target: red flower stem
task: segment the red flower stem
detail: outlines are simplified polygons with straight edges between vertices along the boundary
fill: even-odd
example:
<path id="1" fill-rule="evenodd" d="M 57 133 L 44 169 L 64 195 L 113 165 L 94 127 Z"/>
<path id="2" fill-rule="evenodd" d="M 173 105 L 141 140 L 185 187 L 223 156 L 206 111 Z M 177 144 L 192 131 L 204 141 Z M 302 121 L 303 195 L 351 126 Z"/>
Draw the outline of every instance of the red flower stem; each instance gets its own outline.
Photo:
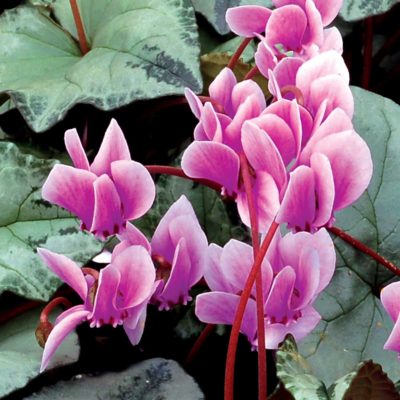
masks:
<path id="1" fill-rule="evenodd" d="M 185 365 L 188 366 L 191 364 L 196 357 L 199 351 L 210 334 L 215 330 L 216 326 L 216 325 L 211 324 L 207 324 L 206 326 L 201 333 L 192 347 L 185 361 Z"/>
<path id="2" fill-rule="evenodd" d="M 232 56 L 227 66 L 229 68 L 232 70 L 234 69 L 239 59 L 243 52 L 251 41 L 252 41 L 253 38 L 245 38 L 241 43 L 237 50 L 235 52 Z"/>
<path id="3" fill-rule="evenodd" d="M 267 381 L 266 379 L 267 371 L 265 341 L 264 308 L 264 301 L 262 273 L 261 267 L 256 276 L 256 297 L 257 319 L 258 356 L 258 396 L 259 400 L 265 400 L 267 397 Z M 243 152 L 240 156 L 241 174 L 245 189 L 249 209 L 251 230 L 253 249 L 254 259 L 256 259 L 259 249 L 259 235 L 257 211 L 254 202 L 251 179 L 248 162 Z"/>
<path id="4" fill-rule="evenodd" d="M 199 100 L 204 104 L 207 102 L 210 102 L 218 113 L 224 113 L 224 109 L 222 105 L 217 101 L 208 96 L 198 96 Z"/>
<path id="5" fill-rule="evenodd" d="M 186 175 L 182 169 L 178 167 L 167 166 L 155 165 L 146 165 L 147 170 L 152 174 L 163 174 L 180 177 L 186 179 L 194 181 L 211 188 L 219 193 L 221 192 L 221 185 L 218 184 L 209 180 L 192 178 Z"/>
<path id="6" fill-rule="evenodd" d="M 328 230 L 357 249 L 366 254 L 398 276 L 400 276 L 400 268 L 393 263 L 389 261 L 385 258 L 360 241 L 356 239 L 342 230 L 336 227 L 330 227 L 332 228 L 327 228 Z"/>
<path id="7" fill-rule="evenodd" d="M 288 93 L 292 93 L 296 98 L 298 104 L 302 106 L 304 105 L 304 98 L 303 94 L 300 89 L 293 85 L 288 85 L 281 88 L 281 93 L 282 97 L 286 94 Z"/>
<path id="8" fill-rule="evenodd" d="M 1 313 L 0 318 L 0 324 L 2 324 L 7 322 L 13 318 L 16 317 L 25 312 L 33 309 L 39 307 L 42 303 L 38 301 L 28 301 L 16 307 Z"/>
<path id="9" fill-rule="evenodd" d="M 258 74 L 259 70 L 257 66 L 255 66 L 245 75 L 244 80 L 248 80 L 253 78 L 254 76 Z"/>
<path id="10" fill-rule="evenodd" d="M 368 17 L 365 21 L 365 26 L 364 49 L 364 60 L 363 65 L 362 86 L 364 89 L 368 89 L 370 84 L 372 66 L 373 44 L 373 17 Z"/>
<path id="11" fill-rule="evenodd" d="M 72 303 L 67 299 L 64 297 L 58 297 L 52 300 L 45 306 L 40 315 L 40 323 L 47 323 L 48 321 L 49 314 L 51 313 L 54 308 L 61 304 L 62 304 L 67 308 L 68 308 L 72 307 Z"/>
<path id="12" fill-rule="evenodd" d="M 235 318 L 232 327 L 228 348 L 225 375 L 224 400 L 233 400 L 234 390 L 233 391 L 234 383 L 234 372 L 236 353 L 241 324 L 243 319 L 247 303 L 249 299 L 251 292 L 253 286 L 265 255 L 271 243 L 279 224 L 273 221 L 261 245 L 259 252 L 258 252 L 242 293 L 240 299 L 236 312 Z"/>
<path id="13" fill-rule="evenodd" d="M 77 3 L 77 0 L 70 0 L 70 4 L 78 35 L 80 48 L 83 55 L 84 55 L 89 52 L 89 48 L 83 24 Z"/>

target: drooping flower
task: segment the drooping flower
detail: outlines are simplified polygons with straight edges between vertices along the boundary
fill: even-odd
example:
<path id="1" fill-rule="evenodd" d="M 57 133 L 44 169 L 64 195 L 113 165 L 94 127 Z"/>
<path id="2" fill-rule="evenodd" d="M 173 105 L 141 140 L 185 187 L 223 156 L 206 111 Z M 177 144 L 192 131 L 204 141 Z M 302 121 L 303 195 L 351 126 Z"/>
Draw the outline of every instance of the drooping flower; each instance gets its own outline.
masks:
<path id="1" fill-rule="evenodd" d="M 384 345 L 384 349 L 389 350 L 395 351 L 400 353 L 400 282 L 394 282 L 383 288 L 380 296 L 382 304 L 385 309 L 395 324 L 391 333 Z"/>
<path id="2" fill-rule="evenodd" d="M 41 372 L 46 368 L 51 358 L 65 337 L 78 325 L 86 321 L 90 322 L 90 327 L 99 327 L 106 324 L 114 326 L 122 325 L 133 346 L 139 342 L 143 332 L 146 315 L 147 304 L 156 287 L 155 280 L 155 269 L 147 250 L 141 246 L 130 246 L 113 258 L 112 262 L 100 271 L 98 278 L 84 273 L 73 261 L 63 255 L 57 254 L 45 249 L 38 248 L 38 253 L 42 259 L 57 276 L 75 290 L 82 300 L 84 304 L 77 305 L 65 311 L 59 315 L 51 332 L 46 342 L 42 359 Z"/>
<path id="3" fill-rule="evenodd" d="M 331 239 L 326 230 L 322 229 L 314 235 L 304 232 L 295 234 L 289 233 L 284 237 L 276 236 L 262 264 L 264 300 L 264 311 L 266 348 L 275 350 L 289 332 L 297 339 L 301 340 L 317 325 L 321 317 L 312 305 L 318 295 L 330 282 L 335 268 L 335 250 Z M 196 302 L 196 314 L 201 321 L 214 324 L 233 324 L 239 299 L 254 260 L 252 248 L 248 245 L 232 239 L 224 248 L 212 244 L 209 248 L 205 279 L 212 292 L 198 295 Z M 255 289 L 254 287 L 246 308 L 241 330 L 245 334 L 252 346 L 257 347 L 257 327 Z"/>
<path id="4" fill-rule="evenodd" d="M 52 169 L 42 189 L 43 198 L 68 210 L 79 217 L 81 221 L 81 229 L 90 231 L 102 240 L 113 234 L 117 234 L 125 229 L 127 221 L 141 217 L 151 206 L 155 197 L 155 186 L 150 174 L 142 164 L 131 160 L 129 149 L 123 133 L 115 120 L 112 120 L 106 132 L 99 151 L 91 165 L 90 166 L 76 130 L 74 129 L 65 132 L 65 142 L 67 150 L 75 166 L 57 165 Z"/>
<path id="5" fill-rule="evenodd" d="M 168 310 L 173 306 L 179 304 L 186 304 L 191 300 L 189 289 L 203 277 L 207 247 L 207 239 L 198 221 L 192 206 L 183 194 L 169 209 L 160 221 L 155 231 L 150 243 L 140 231 L 129 223 L 126 232 L 119 237 L 124 240 L 114 249 L 114 254 L 133 244 L 144 246 L 150 253 L 156 268 L 156 280 L 158 284 L 157 288 L 151 299 L 152 303 L 158 305 L 160 310 Z"/>

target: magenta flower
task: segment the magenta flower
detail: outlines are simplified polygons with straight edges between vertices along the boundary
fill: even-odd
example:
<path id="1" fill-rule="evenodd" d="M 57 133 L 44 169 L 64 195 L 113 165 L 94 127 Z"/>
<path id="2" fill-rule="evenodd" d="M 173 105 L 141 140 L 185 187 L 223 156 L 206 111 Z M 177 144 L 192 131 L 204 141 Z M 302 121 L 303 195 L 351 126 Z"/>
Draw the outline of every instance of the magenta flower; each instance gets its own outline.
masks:
<path id="1" fill-rule="evenodd" d="M 318 295 L 330 282 L 335 268 L 335 252 L 333 244 L 328 233 L 323 229 L 314 235 L 304 232 L 293 234 L 289 233 L 283 238 L 276 236 L 262 264 L 263 284 L 265 299 L 265 328 L 266 348 L 275 350 L 289 332 L 297 339 L 301 340 L 317 325 L 321 317 L 312 305 Z M 205 278 L 212 292 L 199 295 L 196 300 L 196 314 L 201 321 L 214 324 L 232 324 L 234 319 L 241 292 L 253 263 L 253 252 L 250 246 L 232 239 L 223 249 L 213 244 L 209 247 Z M 254 288 L 246 308 L 241 330 L 245 334 L 252 346 L 257 347 L 257 334 L 255 288 Z"/>
<path id="2" fill-rule="evenodd" d="M 45 369 L 54 353 L 66 336 L 78 325 L 85 321 L 89 322 L 91 327 L 99 327 L 105 324 L 114 326 L 122 325 L 130 340 L 133 345 L 137 344 L 142 336 L 146 314 L 146 308 L 149 299 L 156 288 L 155 282 L 155 269 L 147 250 L 140 246 L 130 246 L 113 258 L 112 262 L 100 271 L 98 279 L 92 275 L 86 275 L 73 261 L 62 255 L 54 253 L 48 250 L 39 248 L 38 253 L 43 260 L 56 275 L 74 289 L 84 302 L 67 310 L 58 316 L 55 325 L 46 342 L 41 365 L 41 372 Z"/>
<path id="3" fill-rule="evenodd" d="M 383 306 L 391 318 L 395 323 L 394 327 L 389 337 L 384 345 L 384 349 L 389 350 L 395 351 L 400 353 L 400 287 L 400 282 L 394 282 L 387 286 L 382 289 L 381 294 L 381 301 Z"/>
<path id="4" fill-rule="evenodd" d="M 65 136 L 66 147 L 76 168 L 64 165 L 56 165 L 50 173 L 42 189 L 43 198 L 68 210 L 79 217 L 81 221 L 81 229 L 90 231 L 98 237 L 102 239 L 125 230 L 127 221 L 141 217 L 151 206 L 155 197 L 155 186 L 151 176 L 144 166 L 137 162 L 131 160 L 129 149 L 123 134 L 116 121 L 112 120 L 106 132 L 99 151 L 91 165 L 90 166 L 78 135 L 75 129 L 66 131 Z"/>
<path id="5" fill-rule="evenodd" d="M 126 232 L 120 236 L 123 241 L 114 250 L 115 254 L 134 243 L 145 247 L 150 252 L 156 268 L 156 278 L 158 285 L 156 290 L 151 299 L 152 303 L 158 305 L 160 310 L 168 310 L 174 305 L 185 304 L 192 299 L 189 294 L 190 288 L 202 278 L 203 274 L 207 249 L 207 239 L 198 221 L 192 206 L 185 196 L 181 196 L 170 208 L 160 221 L 150 243 L 138 229 L 129 224 Z"/>

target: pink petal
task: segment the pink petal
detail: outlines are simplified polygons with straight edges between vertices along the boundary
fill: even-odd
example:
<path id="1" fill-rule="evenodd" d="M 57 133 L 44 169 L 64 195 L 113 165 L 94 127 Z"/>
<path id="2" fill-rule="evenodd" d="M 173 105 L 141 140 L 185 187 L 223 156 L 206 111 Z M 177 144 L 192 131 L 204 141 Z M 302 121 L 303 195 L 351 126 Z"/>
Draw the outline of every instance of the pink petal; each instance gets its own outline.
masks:
<path id="1" fill-rule="evenodd" d="M 94 204 L 94 190 L 93 185 L 96 179 L 96 175 L 88 171 L 63 165 L 55 165 L 43 186 L 42 191 L 42 196 L 45 200 L 62 207 L 70 211 L 81 219 L 83 223 L 83 229 L 89 229 L 92 223 Z"/>
<path id="2" fill-rule="evenodd" d="M 137 219 L 146 213 L 151 207 L 155 198 L 156 191 L 154 182 L 149 172 L 142 164 L 132 161 L 122 160 L 112 162 L 111 167 L 111 171 L 114 184 L 117 191 L 123 207 L 123 215 L 125 220 Z"/>
<path id="3" fill-rule="evenodd" d="M 75 329 L 75 327 L 85 320 L 89 316 L 89 312 L 82 307 L 80 310 L 76 310 L 76 312 L 62 319 L 59 323 L 55 325 L 48 338 L 44 349 L 40 371 L 43 372 L 47 367 L 51 358 L 61 343 L 70 332 Z"/>
<path id="4" fill-rule="evenodd" d="M 186 87 L 184 93 L 192 112 L 196 117 L 198 119 L 200 119 L 201 113 L 203 108 L 203 104 L 202 103 L 198 97 L 191 89 L 187 88 Z"/>
<path id="5" fill-rule="evenodd" d="M 203 130 L 208 140 L 217 142 L 221 143 L 223 140 L 223 136 L 221 123 L 211 103 L 207 102 L 204 107 L 201 116 L 200 121 L 202 125 Z"/>
<path id="6" fill-rule="evenodd" d="M 397 321 L 400 311 L 400 282 L 394 282 L 385 287 L 381 290 L 380 297 L 383 306 L 393 321 Z"/>
<path id="7" fill-rule="evenodd" d="M 265 31 L 266 24 L 272 12 L 268 8 L 260 6 L 253 5 L 251 6 L 242 6 L 230 8 L 226 11 L 226 21 L 231 31 L 239 36 L 246 37 L 254 37 L 254 33 L 261 33 Z"/>
<path id="8" fill-rule="evenodd" d="M 370 150 L 365 142 L 358 134 L 353 131 L 328 136 L 318 142 L 315 146 L 314 151 L 319 152 L 326 155 L 330 162 L 333 174 L 335 186 L 335 193 L 334 210 L 339 210 L 348 206 L 358 199 L 367 187 L 371 179 L 372 175 L 373 167 Z"/>
<path id="9" fill-rule="evenodd" d="M 257 176 L 253 184 L 253 197 L 255 201 L 255 205 L 257 210 L 259 230 L 260 232 L 264 232 L 269 228 L 279 209 L 280 199 L 279 191 L 274 180 L 271 175 L 262 171 L 258 171 Z M 238 193 L 236 201 L 240 217 L 244 224 L 250 227 L 250 221 L 247 197 L 243 187 Z"/>
<path id="10" fill-rule="evenodd" d="M 101 270 L 99 276 L 98 285 L 93 310 L 89 317 L 91 327 L 99 327 L 105 324 L 109 324 L 116 326 L 121 319 L 121 312 L 116 306 L 116 299 L 121 278 L 121 275 L 118 269 L 111 264 Z"/>
<path id="11" fill-rule="evenodd" d="M 121 233 L 118 237 L 121 242 L 124 241 L 128 242 L 129 245 L 138 245 L 143 246 L 149 253 L 151 249 L 150 244 L 145 235 L 137 228 L 132 224 L 131 223 L 127 223 L 127 225 L 126 230 Z M 113 253 L 114 256 L 115 251 L 115 247 Z"/>
<path id="12" fill-rule="evenodd" d="M 235 293 L 235 289 L 229 282 L 224 273 L 223 267 L 221 259 L 223 249 L 219 246 L 213 243 L 211 243 L 208 249 L 206 261 L 206 265 L 204 275 L 207 284 L 212 291 L 217 291 Z"/>
<path id="13" fill-rule="evenodd" d="M 113 259 L 112 264 L 119 272 L 121 277 L 118 289 L 119 297 L 117 297 L 117 308 L 124 309 L 136 306 L 147 298 L 153 286 L 155 279 L 155 268 L 151 258 L 147 250 L 141 246 L 130 246 Z"/>
<path id="14" fill-rule="evenodd" d="M 282 135 L 290 136 L 291 133 L 286 124 L 282 123 L 270 128 L 267 123 L 269 118 L 265 115 L 264 122 L 268 131 L 263 131 L 254 123 L 248 120 L 243 126 L 242 145 L 247 158 L 254 169 L 256 174 L 259 171 L 267 172 L 273 177 L 279 190 L 280 190 L 286 186 L 287 174 L 282 158 L 279 151 L 269 135 L 268 132 L 272 132 L 276 127 L 277 130 L 281 129 Z M 258 122 L 263 124 L 263 120 L 259 118 Z M 275 137 L 279 135 L 280 132 L 275 132 Z M 277 122 L 275 118 L 273 122 Z"/>
<path id="15" fill-rule="evenodd" d="M 86 299 L 88 289 L 86 281 L 82 272 L 78 265 L 64 255 L 58 254 L 43 248 L 37 248 L 38 254 L 51 270 L 53 272 L 64 282 L 66 283 L 80 296 L 82 300 Z"/>
<path id="16" fill-rule="evenodd" d="M 315 3 L 322 17 L 322 19 L 324 26 L 326 26 L 330 24 L 338 14 L 342 5 L 343 1 L 344 0 L 314 0 Z"/>
<path id="17" fill-rule="evenodd" d="M 307 27 L 307 18 L 304 11 L 296 5 L 287 5 L 273 11 L 270 18 L 269 18 L 265 33 L 266 40 L 270 47 L 274 49 L 278 52 L 277 45 L 282 45 L 287 52 L 291 50 L 298 51 L 302 48 L 303 37 Z"/>
<path id="18" fill-rule="evenodd" d="M 304 60 L 298 57 L 286 57 L 279 61 L 279 62 L 274 69 L 274 75 L 277 82 L 280 88 L 287 86 L 296 86 L 296 78 L 297 72 L 300 67 L 304 62 Z M 272 94 L 273 92 L 271 85 L 273 84 L 270 80 L 269 85 L 269 89 Z M 291 99 L 295 97 L 293 97 L 293 95 Z"/>
<path id="19" fill-rule="evenodd" d="M 131 160 L 130 151 L 123 133 L 115 119 L 112 119 L 105 133 L 101 146 L 90 168 L 92 172 L 99 176 L 103 174 L 111 175 L 111 162 L 119 160 Z"/>
<path id="20" fill-rule="evenodd" d="M 94 182 L 95 202 L 93 222 L 90 231 L 100 238 L 106 238 L 111 235 L 121 232 L 123 229 L 125 221 L 122 216 L 121 203 L 118 193 L 111 179 L 107 175 L 103 175 Z"/>
<path id="21" fill-rule="evenodd" d="M 231 325 L 233 322 L 239 302 L 240 296 L 230 293 L 213 292 L 197 295 L 196 302 L 195 313 L 199 320 L 206 323 L 215 324 L 222 324 Z M 251 343 L 255 338 L 257 328 L 256 317 L 256 302 L 252 299 L 250 299 L 246 307 L 243 320 L 240 331 L 245 334 Z"/>
<path id="22" fill-rule="evenodd" d="M 188 293 L 191 286 L 189 282 L 191 265 L 188 248 L 187 247 L 185 238 L 181 238 L 176 247 L 171 269 L 170 275 L 161 294 L 156 299 L 161 303 L 159 308 L 168 310 L 172 305 L 182 304 L 186 305 L 188 300 L 192 300 Z"/>
<path id="23" fill-rule="evenodd" d="M 324 36 L 323 43 L 320 48 L 320 52 L 325 52 L 331 50 L 337 51 L 336 52 L 341 55 L 343 52 L 343 40 L 339 30 L 335 27 L 331 27 L 333 28 L 324 29 L 324 33 L 323 31 Z"/>
<path id="24" fill-rule="evenodd" d="M 228 194 L 236 192 L 239 174 L 239 158 L 233 150 L 224 144 L 209 142 L 193 142 L 185 151 L 183 155 L 181 164 L 184 171 L 187 175 L 193 178 L 207 179 L 220 184 L 227 190 Z"/>
<path id="25" fill-rule="evenodd" d="M 136 324 L 132 327 L 128 326 L 127 324 L 123 324 L 125 332 L 127 335 L 132 345 L 137 345 L 140 341 L 144 331 L 147 314 L 147 302 L 144 303 L 135 307 L 135 310 L 137 307 L 138 311 L 138 316 Z"/>
<path id="26" fill-rule="evenodd" d="M 281 207 L 277 216 L 277 222 L 282 223 L 287 222 L 289 229 L 302 230 L 310 230 L 315 217 L 315 185 L 314 174 L 311 168 L 304 166 L 300 166 L 290 173 L 290 177 L 288 186 L 282 202 Z"/>
<path id="27" fill-rule="evenodd" d="M 219 103 L 223 107 L 224 111 L 227 115 L 232 116 L 232 106 L 231 97 L 233 89 L 237 82 L 236 78 L 233 72 L 230 68 L 223 68 L 213 81 L 209 86 L 208 90 L 211 98 Z"/>
<path id="28" fill-rule="evenodd" d="M 261 37 L 262 39 L 258 45 L 257 50 L 254 56 L 256 64 L 261 74 L 269 80 L 270 71 L 277 67 L 278 60 L 274 51 L 268 44 L 265 40 L 265 38 Z M 270 83 L 272 86 L 272 82 L 270 80 L 269 87 L 270 92 L 274 94 L 274 92 L 270 87 Z"/>
<path id="29" fill-rule="evenodd" d="M 317 203 L 315 212 L 316 214 L 313 224 L 318 227 L 326 225 L 330 220 L 333 214 L 333 208 L 335 197 L 335 188 L 334 179 L 329 159 L 324 155 L 320 153 L 314 153 L 311 158 L 311 167 L 314 171 L 315 187 Z"/>
<path id="30" fill-rule="evenodd" d="M 304 45 L 320 45 L 323 41 L 323 25 L 320 13 L 316 7 L 314 1 L 310 0 L 306 0 L 305 6 L 305 10 L 308 22 L 308 28 L 305 35 L 304 40 Z"/>
<path id="31" fill-rule="evenodd" d="M 317 325 L 321 319 L 321 317 L 315 309 L 310 306 L 301 311 L 302 315 L 299 319 L 288 324 L 265 324 L 265 334 L 266 348 L 271 349 L 277 349 L 280 343 L 282 343 L 288 333 L 292 334 L 296 341 L 300 341 L 310 333 Z"/>
<path id="32" fill-rule="evenodd" d="M 64 140 L 66 148 L 73 162 L 75 167 L 81 169 L 89 171 L 89 163 L 86 155 L 81 143 L 81 141 L 77 132 L 76 129 L 70 129 L 65 132 Z"/>
<path id="33" fill-rule="evenodd" d="M 236 113 L 239 112 L 239 108 L 242 108 L 246 102 L 248 98 L 252 97 L 254 99 L 249 105 L 251 104 L 251 110 L 247 111 L 246 113 L 252 114 L 254 117 L 259 115 L 266 107 L 266 103 L 265 96 L 260 87 L 257 83 L 248 79 L 239 83 L 233 88 L 232 95 L 232 105 L 233 109 Z"/>
<path id="34" fill-rule="evenodd" d="M 389 337 L 385 343 L 383 348 L 386 350 L 390 350 L 398 352 L 400 352 L 400 319 L 397 319 L 397 320 L 391 333 Z"/>

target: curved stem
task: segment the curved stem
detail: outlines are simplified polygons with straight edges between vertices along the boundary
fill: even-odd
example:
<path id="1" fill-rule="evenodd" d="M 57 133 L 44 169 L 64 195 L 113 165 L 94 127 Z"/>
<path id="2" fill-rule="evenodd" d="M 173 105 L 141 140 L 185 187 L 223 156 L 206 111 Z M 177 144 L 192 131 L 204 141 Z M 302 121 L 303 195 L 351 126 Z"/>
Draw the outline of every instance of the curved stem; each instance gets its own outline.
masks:
<path id="1" fill-rule="evenodd" d="M 266 378 L 267 374 L 265 339 L 264 310 L 264 299 L 262 277 L 262 271 L 260 267 L 256 277 L 256 298 L 257 320 L 258 357 L 258 394 L 259 400 L 265 400 L 267 397 L 267 382 Z M 245 189 L 249 209 L 252 240 L 254 259 L 255 260 L 259 251 L 259 235 L 257 211 L 254 202 L 251 179 L 248 162 L 243 152 L 240 156 L 241 173 Z"/>
<path id="2" fill-rule="evenodd" d="M 211 324 L 207 324 L 206 326 L 201 333 L 192 347 L 185 361 L 185 365 L 187 366 L 191 364 L 196 357 L 200 349 L 203 345 L 205 341 L 209 336 L 215 329 L 216 325 Z"/>
<path id="3" fill-rule="evenodd" d="M 255 66 L 245 75 L 244 80 L 252 79 L 259 71 L 259 70 L 257 66 Z"/>
<path id="4" fill-rule="evenodd" d="M 234 69 L 239 59 L 243 52 L 251 41 L 252 41 L 253 38 L 245 38 L 241 43 L 237 50 L 235 52 L 232 56 L 227 66 L 229 68 L 232 70 Z"/>
<path id="5" fill-rule="evenodd" d="M 62 304 L 67 308 L 68 308 L 72 307 L 72 303 L 67 299 L 64 297 L 58 297 L 52 300 L 45 306 L 40 315 L 40 323 L 47 323 L 48 321 L 49 314 L 51 313 L 54 308 L 61 304 Z"/>
<path id="6" fill-rule="evenodd" d="M 297 87 L 293 85 L 287 85 L 282 88 L 281 87 L 281 92 L 282 98 L 285 94 L 289 93 L 293 93 L 296 98 L 298 104 L 302 106 L 304 106 L 304 97 L 302 91 Z"/>
<path id="7" fill-rule="evenodd" d="M 279 224 L 273 221 L 261 245 L 259 252 L 258 252 L 242 293 L 236 312 L 235 318 L 232 327 L 228 348 L 225 376 L 224 397 L 225 400 L 233 400 L 234 368 L 237 346 L 241 325 L 244 315 L 247 303 L 249 299 L 253 285 L 266 253 L 279 226 Z"/>
<path id="8" fill-rule="evenodd" d="M 89 48 L 83 24 L 77 3 L 77 0 L 70 0 L 70 4 L 72 11 L 73 16 L 77 31 L 78 35 L 80 48 L 83 55 L 84 55 L 89 52 Z"/>
<path id="9" fill-rule="evenodd" d="M 214 190 L 220 193 L 222 188 L 219 184 L 208 180 L 192 178 L 186 175 L 182 169 L 178 167 L 167 166 L 155 165 L 146 165 L 147 170 L 152 174 L 163 174 L 180 177 L 186 179 L 196 182 L 209 187 Z"/>
<path id="10" fill-rule="evenodd" d="M 327 228 L 328 230 L 357 249 L 366 254 L 398 276 L 400 276 L 400 268 L 363 243 L 357 239 L 348 234 L 339 228 L 335 227 L 330 227 L 332 228 Z"/>

